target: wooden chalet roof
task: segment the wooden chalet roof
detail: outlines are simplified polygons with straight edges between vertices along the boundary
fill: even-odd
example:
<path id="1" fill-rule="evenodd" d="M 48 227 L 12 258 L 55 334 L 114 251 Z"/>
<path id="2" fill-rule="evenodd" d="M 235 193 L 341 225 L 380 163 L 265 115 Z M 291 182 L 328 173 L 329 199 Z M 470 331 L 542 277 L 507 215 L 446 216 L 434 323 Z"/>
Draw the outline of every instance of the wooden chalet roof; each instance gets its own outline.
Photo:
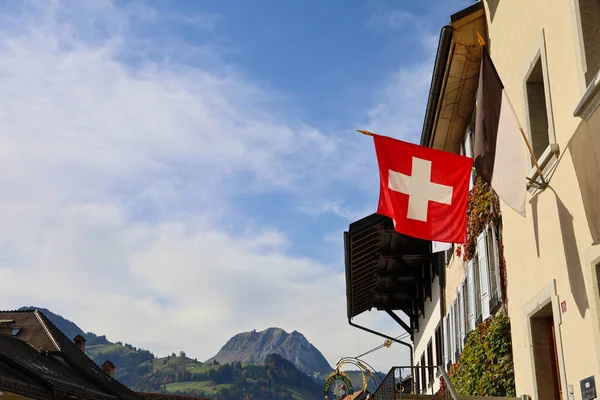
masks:
<path id="1" fill-rule="evenodd" d="M 84 376 L 69 366 L 63 363 L 60 357 L 50 353 L 40 353 L 27 343 L 9 336 L 0 336 L 0 358 L 8 368 L 13 380 L 22 380 L 22 376 L 31 376 L 35 378 L 25 380 L 26 383 L 33 384 L 32 380 L 39 386 L 53 393 L 60 392 L 65 392 L 91 399 L 116 400 L 116 396 L 108 394 L 91 382 Z"/>
<path id="2" fill-rule="evenodd" d="M 0 311 L 0 319 L 9 320 L 14 320 L 13 326 L 14 330 L 7 330 L 0 338 L 0 360 L 11 366 L 13 370 L 24 372 L 27 376 L 34 376 L 42 383 L 53 390 L 69 390 L 83 391 L 91 398 L 139 400 L 140 396 L 108 375 L 83 352 L 37 309 L 29 311 Z M 73 387 L 65 387 L 64 381 L 72 382 Z"/>

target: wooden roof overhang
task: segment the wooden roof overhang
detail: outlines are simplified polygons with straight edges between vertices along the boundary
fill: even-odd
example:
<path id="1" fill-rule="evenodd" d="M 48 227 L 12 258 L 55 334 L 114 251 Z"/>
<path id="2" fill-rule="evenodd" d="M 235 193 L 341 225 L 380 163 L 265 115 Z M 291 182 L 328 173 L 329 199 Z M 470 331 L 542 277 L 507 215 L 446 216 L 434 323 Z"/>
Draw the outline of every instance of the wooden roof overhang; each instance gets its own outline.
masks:
<path id="1" fill-rule="evenodd" d="M 386 311 L 411 334 L 418 329 L 418 320 L 420 315 L 424 315 L 424 306 L 427 298 L 431 299 L 433 278 L 439 271 L 439 254 L 431 255 L 431 242 L 400 234 L 395 231 L 391 219 L 377 214 L 373 214 L 351 224 L 344 234 L 347 305 L 347 315 L 350 320 L 362 313 L 374 309 Z M 410 319 L 410 325 L 406 325 L 392 311 L 401 311 Z"/>
<path id="2" fill-rule="evenodd" d="M 480 70 L 481 50 L 477 33 L 487 40 L 487 33 L 484 4 L 479 2 L 451 16 L 452 38 L 446 60 L 439 60 L 445 63 L 445 68 L 440 92 L 434 94 L 430 92 L 430 96 L 440 96 L 435 99 L 430 99 L 429 103 L 436 104 L 432 127 L 424 130 L 421 141 L 422 145 L 458 154 L 467 127 L 471 120 L 475 103 Z"/>

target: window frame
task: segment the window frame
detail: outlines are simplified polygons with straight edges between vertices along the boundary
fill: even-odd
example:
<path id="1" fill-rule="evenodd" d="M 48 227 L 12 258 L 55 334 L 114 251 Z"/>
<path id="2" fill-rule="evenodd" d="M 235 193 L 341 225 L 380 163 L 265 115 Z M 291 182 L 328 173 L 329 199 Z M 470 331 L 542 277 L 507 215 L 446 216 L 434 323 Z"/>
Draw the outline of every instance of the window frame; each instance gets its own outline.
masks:
<path id="1" fill-rule="evenodd" d="M 502 285 L 501 272 L 500 270 L 502 266 L 499 253 L 499 236 L 497 232 L 497 227 L 493 222 L 486 228 L 487 234 L 488 268 L 489 276 L 488 280 L 490 289 L 490 306 L 489 304 L 490 312 L 493 314 L 502 303 Z"/>
<path id="2" fill-rule="evenodd" d="M 586 47 L 586 40 L 587 40 L 584 33 L 587 27 L 582 20 L 582 15 L 581 0 L 574 0 L 570 2 L 571 8 L 573 27 L 573 32 L 577 42 L 575 47 L 579 61 L 580 75 L 579 82 L 582 92 L 586 92 L 589 88 L 594 86 L 594 83 L 600 74 L 600 66 L 595 70 L 590 71 L 589 58 Z M 588 77 L 593 76 L 588 83 Z"/>
<path id="3" fill-rule="evenodd" d="M 437 367 L 444 365 L 444 343 L 443 334 L 444 326 L 443 328 L 444 321 L 443 323 L 443 319 L 438 325 L 435 330 L 434 337 L 435 335 L 435 343 L 436 347 L 435 352 L 435 363 Z M 436 377 L 439 377 L 440 373 L 438 368 L 436 371 Z"/>
<path id="4" fill-rule="evenodd" d="M 426 392 L 427 390 L 427 379 L 426 368 L 421 368 L 421 386 L 422 386 L 421 390 Z M 425 359 L 426 349 L 422 354 L 420 360 L 421 367 L 425 367 L 426 365 L 426 357 Z"/>
<path id="5" fill-rule="evenodd" d="M 434 367 L 433 352 L 433 341 L 430 337 L 430 339 L 426 347 L 427 358 L 428 374 L 428 387 L 432 387 L 433 386 L 434 376 L 434 372 L 433 365 Z"/>
<path id="6" fill-rule="evenodd" d="M 522 76 L 522 96 L 526 134 L 528 141 L 532 144 L 531 114 L 529 108 L 529 101 L 527 91 L 527 83 L 537 63 L 540 62 L 541 66 L 548 127 L 548 145 L 537 161 L 542 172 L 543 178 L 547 176 L 552 168 L 558 160 L 559 149 L 557 144 L 552 106 L 552 98 L 550 89 L 545 36 L 545 32 L 542 28 L 540 39 L 536 42 L 529 61 Z M 540 178 L 539 173 L 531 155 L 529 158 L 529 170 L 527 177 L 534 181 Z M 535 190 L 528 182 L 527 186 L 529 190 Z"/>

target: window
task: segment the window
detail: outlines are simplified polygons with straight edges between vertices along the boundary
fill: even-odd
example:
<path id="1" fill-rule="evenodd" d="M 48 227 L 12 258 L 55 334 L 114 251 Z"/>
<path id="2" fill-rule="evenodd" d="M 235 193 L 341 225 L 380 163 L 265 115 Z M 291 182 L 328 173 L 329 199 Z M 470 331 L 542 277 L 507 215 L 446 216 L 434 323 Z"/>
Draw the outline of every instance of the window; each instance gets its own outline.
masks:
<path id="1" fill-rule="evenodd" d="M 424 394 L 426 391 L 427 386 L 426 375 L 426 370 L 427 369 L 423 368 L 421 370 L 421 389 Z M 423 353 L 421 357 L 420 365 L 423 367 L 427 366 L 426 365 L 425 360 L 425 353 Z"/>
<path id="2" fill-rule="evenodd" d="M 433 350 L 432 343 L 431 338 L 427 346 L 427 364 L 429 368 L 428 369 L 428 381 L 430 386 L 434 385 L 433 384 L 434 376 L 434 369 Z"/>
<path id="3" fill-rule="evenodd" d="M 415 393 L 420 393 L 420 386 L 421 388 L 420 382 L 420 378 L 419 363 L 418 363 L 414 366 L 416 367 L 414 370 L 414 377 L 413 377 L 415 388 Z"/>
<path id="4" fill-rule="evenodd" d="M 450 330 L 448 314 L 443 319 L 443 341 L 444 339 L 443 346 L 443 354 L 444 362 L 443 364 L 448 372 L 450 368 L 450 356 L 451 346 L 449 332 Z"/>
<path id="5" fill-rule="evenodd" d="M 585 84 L 589 85 L 600 69 L 600 2 L 597 0 L 578 0 L 579 6 L 579 14 L 581 30 L 583 50 L 584 70 Z"/>
<path id="6" fill-rule="evenodd" d="M 529 118 L 531 143 L 535 157 L 539 160 L 546 149 L 549 145 L 549 128 L 547 107 L 541 56 L 538 56 L 537 60 L 527 80 L 526 86 L 527 90 L 527 104 L 529 112 Z"/>
<path id="7" fill-rule="evenodd" d="M 524 79 L 524 89 L 526 118 L 527 124 L 526 131 L 534 154 L 542 171 L 549 163 L 552 160 L 556 161 L 557 157 L 558 147 L 555 142 L 554 128 L 552 112 L 551 98 L 549 90 L 546 58 L 545 41 L 543 31 L 542 36 L 537 49 L 530 63 Z M 528 175 L 531 179 L 536 179 L 538 175 L 537 169 L 532 158 L 530 158 L 530 165 L 531 169 Z"/>
<path id="8" fill-rule="evenodd" d="M 436 352 L 435 365 L 438 366 L 444 366 L 444 359 L 443 361 L 444 354 L 444 344 L 442 332 L 446 319 L 444 318 L 443 322 L 436 328 L 435 333 Z"/>
<path id="9" fill-rule="evenodd" d="M 499 305 L 502 297 L 501 290 L 500 268 L 500 264 L 498 247 L 496 231 L 496 227 L 493 225 L 486 230 L 487 236 L 487 247 L 489 262 L 489 277 L 491 297 L 490 302 L 490 310 L 492 310 Z"/>
<path id="10" fill-rule="evenodd" d="M 453 251 L 454 251 L 454 246 L 451 247 L 451 248 L 445 251 L 444 252 L 444 262 L 447 266 L 451 259 Z"/>
<path id="11" fill-rule="evenodd" d="M 487 236 L 485 230 L 477 237 L 477 255 L 479 267 L 480 298 L 481 304 L 482 319 L 485 320 L 490 316 L 490 310 L 489 306 L 490 300 L 489 275 L 489 260 L 487 250 Z"/>

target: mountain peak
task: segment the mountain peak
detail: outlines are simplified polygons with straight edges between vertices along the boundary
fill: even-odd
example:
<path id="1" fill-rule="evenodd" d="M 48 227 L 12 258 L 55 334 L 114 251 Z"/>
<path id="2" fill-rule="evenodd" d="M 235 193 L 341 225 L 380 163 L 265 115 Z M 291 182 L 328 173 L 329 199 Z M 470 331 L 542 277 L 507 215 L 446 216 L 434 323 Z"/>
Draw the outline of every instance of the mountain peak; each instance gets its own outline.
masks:
<path id="1" fill-rule="evenodd" d="M 331 368 L 322 354 L 299 332 L 294 330 L 291 334 L 280 328 L 271 327 L 259 332 L 255 330 L 238 334 L 228 340 L 218 353 L 206 362 L 217 361 L 222 364 L 226 363 L 237 362 L 248 364 L 264 364 L 269 354 L 277 354 L 292 363 L 300 370 L 308 374 L 330 372 Z"/>

